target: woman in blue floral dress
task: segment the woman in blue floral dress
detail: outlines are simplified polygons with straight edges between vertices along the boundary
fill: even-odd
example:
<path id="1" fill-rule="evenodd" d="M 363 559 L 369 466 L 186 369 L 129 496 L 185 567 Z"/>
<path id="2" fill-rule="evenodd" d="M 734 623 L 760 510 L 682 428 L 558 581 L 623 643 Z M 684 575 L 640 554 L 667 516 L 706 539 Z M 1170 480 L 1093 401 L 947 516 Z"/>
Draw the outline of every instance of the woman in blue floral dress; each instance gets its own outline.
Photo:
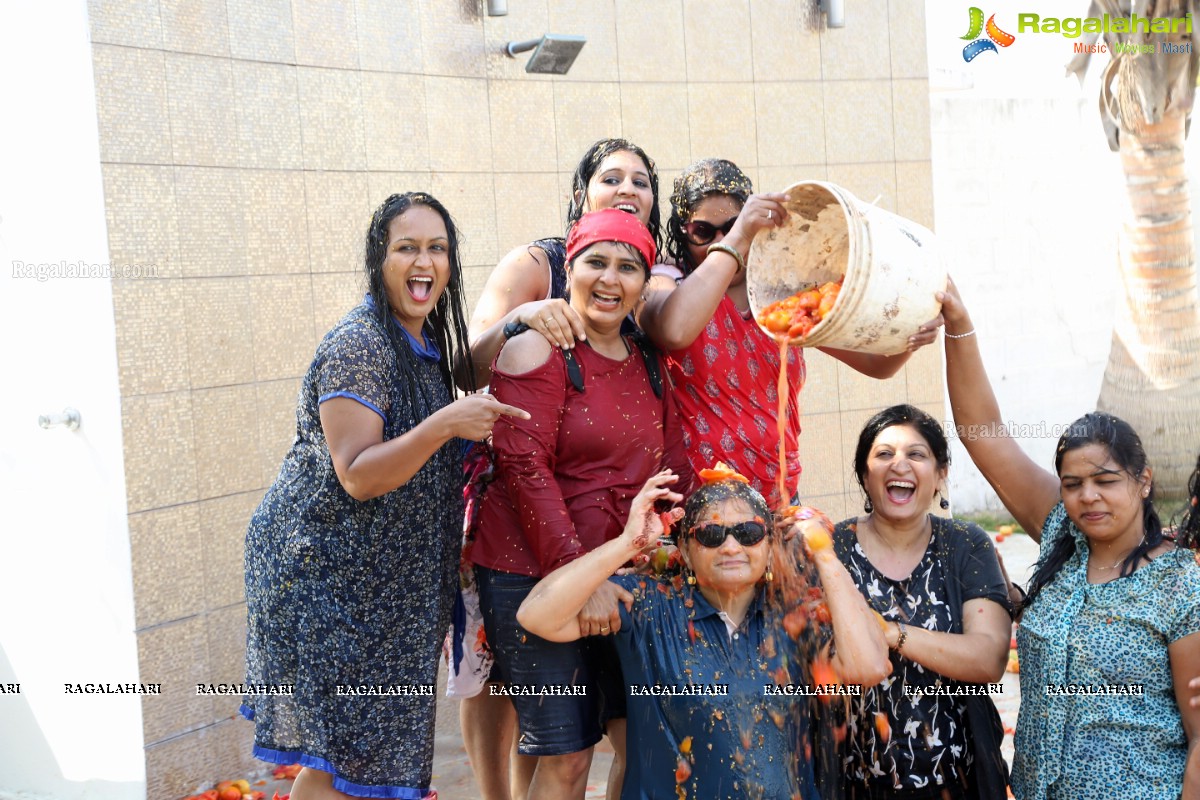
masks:
<path id="1" fill-rule="evenodd" d="M 365 267 L 369 294 L 322 341 L 300 389 L 296 437 L 278 475 L 251 521 L 246 540 L 246 591 L 248 607 L 247 686 L 243 713 L 256 723 L 254 756 L 269 762 L 304 765 L 291 793 L 295 800 L 354 797 L 419 799 L 430 796 L 438 648 L 447 630 L 457 573 L 462 514 L 462 439 L 483 440 L 501 414 L 528 416 L 483 394 L 453 400 L 452 362 L 467 355 L 457 231 L 447 210 L 429 194 L 412 193 L 390 196 L 375 213 L 367 233 Z"/>
<path id="2" fill-rule="evenodd" d="M 1013 791 L 1018 800 L 1104 800 L 1116 796 L 1149 800 L 1200 799 L 1200 709 L 1191 708 L 1188 680 L 1200 672 L 1200 572 L 1189 539 L 1167 540 L 1153 504 L 1152 476 L 1139 438 L 1128 424 L 1106 413 L 1090 413 L 1072 423 L 1058 441 L 1054 474 L 1037 466 L 1003 430 L 1004 424 L 981 360 L 974 327 L 951 282 L 944 297 L 947 379 L 954 418 L 969 454 L 1017 521 L 1040 545 L 1040 556 L 1030 587 L 1018 633 L 1022 699 L 1015 741 Z"/>

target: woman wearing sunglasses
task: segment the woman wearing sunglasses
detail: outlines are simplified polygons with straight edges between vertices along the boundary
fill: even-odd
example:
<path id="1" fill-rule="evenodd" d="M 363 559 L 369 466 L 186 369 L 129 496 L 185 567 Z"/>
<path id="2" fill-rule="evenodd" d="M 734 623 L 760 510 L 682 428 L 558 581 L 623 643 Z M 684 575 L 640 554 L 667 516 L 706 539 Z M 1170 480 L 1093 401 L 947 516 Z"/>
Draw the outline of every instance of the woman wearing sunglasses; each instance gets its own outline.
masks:
<path id="1" fill-rule="evenodd" d="M 658 265 L 652 278 L 650 294 L 638 322 L 658 347 L 668 354 L 668 364 L 684 426 L 685 440 L 694 466 L 722 460 L 746 475 L 775 509 L 792 498 L 778 496 L 778 435 L 776 390 L 779 370 L 779 345 L 758 327 L 750 313 L 744 262 L 755 234 L 779 225 L 787 218 L 783 194 L 752 194 L 751 180 L 735 165 L 727 160 L 705 159 L 691 164 L 674 182 L 666 247 L 676 266 Z M 865 375 L 882 379 L 895 375 L 915 349 L 934 341 L 941 318 L 926 324 L 910 340 L 909 351 L 895 356 L 882 356 L 825 348 L 820 349 Z M 788 351 L 788 424 L 785 434 L 788 493 L 795 493 L 801 469 L 796 445 L 800 429 L 797 394 L 804 381 L 804 357 L 799 347 Z"/>
<path id="2" fill-rule="evenodd" d="M 622 797 L 643 800 L 728 797 L 813 798 L 817 796 L 811 756 L 818 746 L 809 734 L 807 703 L 776 688 L 782 684 L 799 688 L 824 682 L 812 674 L 813 641 L 821 636 L 816 622 L 806 628 L 807 635 L 792 636 L 768 610 L 768 590 L 786 552 L 776 543 L 770 512 L 762 496 L 742 480 L 730 478 L 703 485 L 669 515 L 654 514 L 655 502 L 683 500 L 670 488 L 676 477 L 667 470 L 651 477 L 634 500 L 622 535 L 550 574 L 534 587 L 517 614 L 524 627 L 547 640 L 569 642 L 582 636 L 576 616 L 594 590 L 608 580 L 631 592 L 632 600 L 621 607 L 621 627 L 615 638 L 629 696 L 627 777 Z M 825 591 L 834 640 L 832 666 L 845 684 L 873 684 L 887 675 L 888 664 L 881 630 L 831 548 L 814 552 L 815 568 Z M 635 575 L 610 576 L 663 535 L 663 516 L 676 521 L 685 577 L 682 581 Z"/>
<path id="3" fill-rule="evenodd" d="M 834 533 L 835 550 L 869 604 L 885 619 L 885 636 L 891 652 L 892 678 L 853 699 L 845 754 L 847 798 L 945 798 L 1003 798 L 1008 773 L 1000 752 L 1003 729 L 992 699 L 980 685 L 1000 681 L 1006 665 L 1011 633 L 1007 586 L 990 539 L 977 525 L 930 514 L 949 466 L 948 443 L 939 421 L 911 405 L 895 405 L 872 416 L 859 435 L 854 462 L 856 477 L 866 497 L 865 515 L 840 522 Z M 875 724 L 880 714 L 887 716 L 887 729 Z"/>

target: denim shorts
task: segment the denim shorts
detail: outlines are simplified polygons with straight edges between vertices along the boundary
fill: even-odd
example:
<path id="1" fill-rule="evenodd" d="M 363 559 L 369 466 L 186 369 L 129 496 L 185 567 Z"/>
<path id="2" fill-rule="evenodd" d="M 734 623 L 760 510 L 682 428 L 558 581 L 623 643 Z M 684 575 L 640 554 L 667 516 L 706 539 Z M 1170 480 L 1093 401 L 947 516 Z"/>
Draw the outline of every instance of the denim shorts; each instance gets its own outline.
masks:
<path id="1" fill-rule="evenodd" d="M 493 676 L 504 682 L 517 713 L 519 730 L 518 752 L 534 756 L 571 754 L 591 747 L 600 740 L 608 720 L 626 717 L 624 682 L 615 648 L 610 637 L 589 637 L 566 643 L 551 642 L 526 631 L 516 621 L 516 611 L 539 579 L 475 566 L 486 638 L 496 655 Z"/>

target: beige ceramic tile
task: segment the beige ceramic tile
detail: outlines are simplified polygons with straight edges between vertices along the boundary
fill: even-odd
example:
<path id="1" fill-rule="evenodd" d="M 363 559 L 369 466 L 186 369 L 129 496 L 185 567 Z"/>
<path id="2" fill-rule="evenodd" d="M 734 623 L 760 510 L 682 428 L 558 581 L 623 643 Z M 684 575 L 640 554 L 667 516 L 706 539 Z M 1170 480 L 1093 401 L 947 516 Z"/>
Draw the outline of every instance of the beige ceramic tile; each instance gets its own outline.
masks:
<path id="1" fill-rule="evenodd" d="M 802 498 L 840 492 L 843 488 L 842 472 L 846 469 L 841 459 L 842 453 L 841 415 L 837 412 L 823 413 L 803 413 L 802 418 L 802 430 L 799 442 L 800 458 L 803 468 L 799 489 Z"/>
<path id="2" fill-rule="evenodd" d="M 366 283 L 361 270 L 353 272 L 312 274 L 314 312 L 314 330 L 317 342 L 341 319 L 353 308 L 362 301 L 367 291 Z"/>
<path id="3" fill-rule="evenodd" d="M 820 82 L 760 83 L 754 85 L 755 107 L 757 111 L 758 161 L 761 166 L 779 166 L 798 163 L 812 164 L 824 162 L 826 158 L 823 104 L 823 95 Z"/>
<path id="4" fill-rule="evenodd" d="M 758 171 L 760 178 L 755 184 L 756 191 L 765 192 L 780 192 L 797 182 L 818 180 L 823 181 L 828 179 L 826 166 L 822 164 L 802 164 L 773 167 L 760 167 Z"/>
<path id="5" fill-rule="evenodd" d="M 587 41 L 564 80 L 599 81 L 618 81 L 617 37 L 615 11 L 611 3 L 598 3 L 593 0 L 555 0 L 549 3 L 549 24 L 547 30 L 567 34 L 584 35 Z"/>
<path id="6" fill-rule="evenodd" d="M 247 253 L 246 221 L 247 203 L 242 172 L 231 169 L 188 167 L 176 167 L 175 172 L 175 194 L 179 231 L 179 245 L 182 274 L 187 277 L 245 275 L 247 271 Z"/>
<path id="7" fill-rule="evenodd" d="M 309 273 L 308 230 L 308 218 L 301 210 L 305 204 L 304 173 L 298 170 L 244 170 L 243 175 L 243 189 L 247 206 L 246 223 L 246 255 L 248 272 L 253 275 Z"/>
<path id="8" fill-rule="evenodd" d="M 161 19 L 165 50 L 210 55 L 225 58 L 230 56 L 230 41 L 225 0 L 159 0 L 159 12 Z"/>
<path id="9" fill-rule="evenodd" d="M 495 178 L 496 232 L 503 249 L 548 236 L 557 235 L 561 228 L 557 181 L 555 173 L 538 173 L 510 174 L 496 173 Z"/>
<path id="10" fill-rule="evenodd" d="M 393 194 L 401 194 L 406 192 L 421 191 L 436 196 L 432 189 L 432 177 L 429 171 L 418 171 L 416 172 L 372 172 L 368 174 L 368 197 L 372 212 L 388 197 Z M 450 209 L 452 216 L 456 216 L 453 209 Z"/>
<path id="11" fill-rule="evenodd" d="M 827 81 L 823 84 L 827 159 L 830 164 L 887 161 L 895 159 L 894 130 L 892 114 L 891 80 L 871 81 Z"/>
<path id="12" fill-rule="evenodd" d="M 250 775 L 261 769 L 264 764 L 253 757 L 254 726 L 239 715 L 240 698 L 224 698 L 214 698 L 214 707 L 217 711 L 218 722 L 204 732 L 210 741 L 210 749 L 213 774 L 226 775 Z"/>
<path id="13" fill-rule="evenodd" d="M 837 361 L 816 348 L 805 348 L 803 352 L 805 357 L 806 375 L 804 386 L 799 395 L 799 405 L 802 419 L 811 414 L 839 411 L 840 407 Z"/>
<path id="14" fill-rule="evenodd" d="M 915 221 L 932 230 L 935 224 L 932 171 L 930 161 L 900 162 L 896 164 L 897 198 L 897 212 L 902 216 Z"/>
<path id="15" fill-rule="evenodd" d="M 204 730 L 171 739 L 167 739 L 158 743 L 148 742 L 145 750 L 146 798 L 178 798 L 190 795 L 200 786 L 212 785 L 214 772 L 211 754 L 210 739 Z"/>
<path id="16" fill-rule="evenodd" d="M 689 83 L 688 88 L 691 123 L 690 146 L 693 159 L 712 157 L 724 158 L 732 161 L 745 170 L 757 167 L 757 132 L 754 87 L 752 83 Z M 704 109 L 720 110 L 716 113 L 704 113 Z"/>
<path id="17" fill-rule="evenodd" d="M 231 144 L 237 140 L 237 127 L 234 113 L 232 67 L 228 59 L 203 56 L 167 53 L 166 66 L 173 163 L 192 166 L 231 166 L 237 163 L 237 151 Z"/>
<path id="18" fill-rule="evenodd" d="M 932 344 L 925 346 L 913 354 L 905 366 L 908 396 L 908 401 L 915 404 L 924 403 L 940 405 L 943 399 L 945 390 L 943 352 L 940 341 L 936 341 Z"/>
<path id="19" fill-rule="evenodd" d="M 822 75 L 828 81 L 875 79 L 891 77 L 888 19 L 888 0 L 857 0 L 846 4 L 845 28 L 827 29 L 821 36 Z"/>
<path id="20" fill-rule="evenodd" d="M 573 171 L 582 155 L 600 138 L 622 137 L 620 87 L 618 83 L 559 82 L 554 87 L 559 169 Z"/>
<path id="21" fill-rule="evenodd" d="M 362 72 L 363 110 L 367 166 L 370 171 L 393 171 L 429 169 L 428 108 L 426 101 L 424 77 L 415 75 Z"/>
<path id="22" fill-rule="evenodd" d="M 683 6 L 677 2 L 663 2 L 647 3 L 640 0 L 616 0 L 617 52 L 619 60 L 620 80 L 626 82 L 651 81 L 685 81 L 687 73 L 684 39 L 679 33 L 683 28 Z"/>
<path id="23" fill-rule="evenodd" d="M 864 203 L 874 203 L 878 206 L 894 213 L 896 209 L 895 165 L 891 161 L 878 163 L 830 164 L 827 171 L 829 181 L 847 189 Z"/>
<path id="24" fill-rule="evenodd" d="M 534 82 L 519 79 L 515 80 L 490 80 L 488 86 L 488 96 L 490 111 L 492 158 L 493 168 L 498 172 L 530 171 L 535 172 L 551 172 L 557 168 L 555 98 L 554 87 L 548 82 Z"/>
<path id="25" fill-rule="evenodd" d="M 178 391 L 189 388 L 189 370 L 183 281 L 178 280 L 147 280 L 143 281 L 114 281 L 112 285 L 118 363 L 122 396 Z"/>
<path id="26" fill-rule="evenodd" d="M 894 80 L 892 90 L 894 115 L 896 160 L 915 161 L 929 160 L 931 151 L 929 91 L 927 79 Z"/>
<path id="27" fill-rule="evenodd" d="M 88 0 L 87 9 L 92 41 L 96 43 L 108 43 L 148 49 L 161 49 L 163 45 L 162 26 L 158 0 Z"/>
<path id="28" fill-rule="evenodd" d="M 798 7 L 791 3 L 757 2 L 750 6 L 750 26 L 753 57 L 754 79 L 758 81 L 817 80 L 821 79 L 821 37 L 818 33 L 806 31 L 800 21 Z"/>
<path id="29" fill-rule="evenodd" d="M 928 55 L 926 43 L 926 30 L 925 5 L 904 0 L 889 0 L 889 35 L 892 75 L 896 78 L 923 78 L 928 76 Z"/>
<path id="30" fill-rule="evenodd" d="M 296 432 L 298 400 L 301 382 L 299 378 L 274 381 L 259 381 L 255 386 L 257 401 L 261 454 L 260 479 L 257 486 L 265 488 L 273 482 L 278 474 L 284 458 L 293 441 Z M 320 276 L 326 279 L 333 276 Z"/>
<path id="31" fill-rule="evenodd" d="M 842 412 L 867 409 L 873 412 L 897 403 L 905 402 L 907 397 L 907 386 L 904 370 L 886 380 L 879 380 L 868 377 L 839 362 L 837 366 Z"/>
<path id="32" fill-rule="evenodd" d="M 428 123 L 431 169 L 460 172 L 489 171 L 492 167 L 488 94 L 487 81 L 480 79 L 425 76 L 425 92 L 429 100 Z"/>
<path id="33" fill-rule="evenodd" d="M 122 416 L 126 493 L 130 513 L 193 501 L 197 498 L 195 456 L 190 392 L 172 392 L 157 395 L 126 396 L 122 398 Z"/>
<path id="34" fill-rule="evenodd" d="M 497 263 L 502 252 L 507 252 L 507 247 L 497 241 L 497 207 L 493 174 L 486 173 L 436 173 L 432 175 L 432 192 L 449 210 L 457 225 L 460 233 L 460 257 L 463 264 Z"/>
<path id="35" fill-rule="evenodd" d="M 236 112 L 238 162 L 240 166 L 270 169 L 299 169 L 302 165 L 302 153 L 298 77 L 294 66 L 237 60 L 232 62 L 234 94 L 232 98 Z"/>
<path id="36" fill-rule="evenodd" d="M 628 82 L 620 85 L 621 125 L 624 137 L 641 147 L 655 161 L 660 173 L 660 181 L 667 180 L 666 186 L 660 185 L 660 192 L 666 193 L 674 174 L 689 163 L 689 145 L 687 133 L 688 97 L 685 83 L 638 83 Z"/>
<path id="37" fill-rule="evenodd" d="M 196 477 L 198 498 L 202 500 L 240 492 L 257 485 L 261 474 L 258 436 L 257 405 L 254 384 L 245 384 L 192 391 L 194 425 Z"/>
<path id="38" fill-rule="evenodd" d="M 487 279 L 495 265 L 472 265 L 464 268 L 465 288 L 465 293 L 468 311 L 473 310 L 477 304 L 481 295 Z"/>
<path id="39" fill-rule="evenodd" d="M 189 503 L 168 508 L 133 514 L 128 516 L 137 627 L 141 629 L 192 616 L 203 611 L 210 595 L 205 581 L 201 531 L 196 504 Z M 166 676 L 152 678 L 157 681 Z"/>
<path id="40" fill-rule="evenodd" d="M 195 389 L 244 383 L 254 381 L 254 339 L 251 333 L 251 319 L 256 310 L 253 304 L 253 288 L 262 278 L 233 277 L 229 278 L 184 279 L 183 290 L 191 387 Z"/>
<path id="41" fill-rule="evenodd" d="M 296 49 L 297 63 L 302 65 L 354 70 L 359 69 L 355 6 L 354 0 L 292 0 L 292 12 Z"/>
<path id="42" fill-rule="evenodd" d="M 410 9 L 419 2 L 421 25 L 421 38 L 424 74 L 463 77 L 484 77 L 486 69 L 482 15 L 474 3 L 439 0 L 416 0 L 408 5 Z M 454 98 L 459 99 L 457 95 L 447 95 Z"/>
<path id="43" fill-rule="evenodd" d="M 304 374 L 311 359 L 316 345 L 311 326 L 313 310 L 311 279 L 308 274 L 297 275 L 260 277 L 253 279 L 253 286 L 248 288 L 251 296 L 252 310 L 250 324 L 253 334 L 254 378 L 259 381 L 298 377 Z"/>
<path id="44" fill-rule="evenodd" d="M 296 52 L 291 0 L 226 0 L 229 29 L 231 54 L 234 58 L 278 63 L 291 65 L 296 63 Z"/>
<path id="45" fill-rule="evenodd" d="M 749 0 L 690 0 L 683 5 L 683 35 L 685 46 L 687 79 L 691 82 L 745 82 L 753 80 L 752 47 L 748 47 L 746 33 L 751 30 Z"/>
<path id="46" fill-rule="evenodd" d="M 835 524 L 855 514 L 855 503 L 861 499 L 854 495 L 848 495 L 841 492 L 823 495 L 805 495 L 802 486 L 801 499 L 802 503 L 818 509 L 825 513 Z"/>
<path id="47" fill-rule="evenodd" d="M 360 65 L 363 70 L 420 74 L 422 65 L 421 20 L 419 13 L 411 13 L 411 4 L 397 5 L 369 0 L 356 0 L 355 13 Z"/>
<path id="48" fill-rule="evenodd" d="M 202 616 L 195 616 L 184 620 L 143 630 L 138 633 L 138 655 L 141 683 L 161 683 L 163 694 L 143 696 L 143 727 L 146 744 L 151 745 L 186 732 L 195 730 L 211 722 L 212 703 L 210 697 L 196 694 L 196 684 L 206 682 L 209 671 L 206 630 Z M 197 563 L 192 569 L 201 570 Z M 178 795 L 158 795 L 165 797 Z"/>
<path id="49" fill-rule="evenodd" d="M 250 518 L 262 497 L 262 492 L 256 488 L 252 491 L 204 501 L 194 504 L 203 534 L 202 541 L 203 555 L 200 562 L 191 566 L 193 570 L 202 565 L 205 594 L 209 607 L 214 608 L 243 602 L 245 581 L 243 560 L 246 531 Z M 218 654 L 213 652 L 215 668 L 221 666 L 216 662 Z M 227 670 L 235 674 L 241 674 L 236 670 Z"/>
<path id="50" fill-rule="evenodd" d="M 101 157 L 104 162 L 170 163 L 172 156 L 167 94 L 166 61 L 162 51 L 96 44 L 93 49 L 93 61 Z"/>
<path id="51" fill-rule="evenodd" d="M 153 265 L 161 278 L 174 278 L 182 274 L 179 250 L 179 231 L 175 198 L 175 181 L 171 167 L 115 164 L 102 164 L 110 262 L 125 265 Z"/>
<path id="52" fill-rule="evenodd" d="M 843 474 L 843 481 L 847 495 L 857 500 L 857 507 L 861 508 L 865 496 L 858 484 L 854 472 L 854 457 L 859 437 L 867 421 L 876 413 L 886 407 L 903 401 L 902 396 L 897 395 L 892 399 L 877 405 L 849 411 L 842 411 L 842 463 L 846 465 Z M 852 401 L 845 405 L 853 405 Z"/>
<path id="53" fill-rule="evenodd" d="M 361 81 L 357 72 L 309 67 L 299 67 L 299 85 L 301 129 L 305 168 L 312 170 L 362 170 L 366 165 Z"/>
<path id="54" fill-rule="evenodd" d="M 304 176 L 310 262 L 312 272 L 343 272 L 361 269 L 364 255 L 364 244 L 373 209 L 367 196 L 366 176 L 362 173 L 306 172 Z"/>

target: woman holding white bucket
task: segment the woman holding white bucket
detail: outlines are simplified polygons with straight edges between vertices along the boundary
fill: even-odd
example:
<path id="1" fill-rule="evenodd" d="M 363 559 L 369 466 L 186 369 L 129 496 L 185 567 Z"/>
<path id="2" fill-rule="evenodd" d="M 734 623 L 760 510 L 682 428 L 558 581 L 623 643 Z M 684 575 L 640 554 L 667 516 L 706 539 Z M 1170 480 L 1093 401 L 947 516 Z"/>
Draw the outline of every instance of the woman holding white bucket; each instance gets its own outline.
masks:
<path id="1" fill-rule="evenodd" d="M 754 235 L 782 225 L 788 217 L 783 193 L 754 195 L 750 179 L 731 161 L 705 158 L 687 167 L 674 183 L 666 247 L 676 266 L 658 264 L 639 323 L 656 345 L 669 354 L 668 364 L 684 426 L 685 441 L 695 469 L 721 459 L 749 479 L 775 509 L 790 502 L 801 472 L 797 444 L 800 427 L 797 394 L 804 382 L 804 359 L 800 348 L 788 349 L 788 421 L 784 434 L 787 496 L 780 497 L 777 454 L 779 445 L 777 387 L 780 353 L 778 342 L 758 327 L 751 312 L 744 265 Z M 886 356 L 828 348 L 820 349 L 863 374 L 883 380 L 895 374 L 915 350 L 934 341 L 941 317 L 923 325 L 910 339 L 907 352 Z"/>

